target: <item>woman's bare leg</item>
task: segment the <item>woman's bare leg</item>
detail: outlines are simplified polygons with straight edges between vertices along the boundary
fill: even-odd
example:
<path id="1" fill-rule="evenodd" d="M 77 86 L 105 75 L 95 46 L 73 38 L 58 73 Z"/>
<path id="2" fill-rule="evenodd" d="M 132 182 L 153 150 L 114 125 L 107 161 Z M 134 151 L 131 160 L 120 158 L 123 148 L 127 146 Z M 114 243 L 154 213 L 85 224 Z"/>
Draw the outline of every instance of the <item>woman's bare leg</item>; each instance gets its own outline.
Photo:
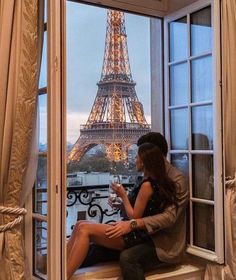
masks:
<path id="1" fill-rule="evenodd" d="M 73 242 L 71 242 L 69 246 L 71 247 L 69 254 L 67 256 L 67 279 L 71 279 L 70 278 L 78 267 L 81 265 L 87 255 L 89 248 L 90 242 L 92 241 L 97 244 L 113 249 L 122 250 L 124 247 L 124 242 L 122 237 L 117 238 L 113 239 L 109 239 L 105 234 L 105 229 L 111 226 L 106 224 L 84 223 L 80 223 L 73 231 Z"/>
<path id="2" fill-rule="evenodd" d="M 77 232 L 76 228 L 80 226 L 81 224 L 86 223 L 94 223 L 93 221 L 79 220 L 81 221 L 77 221 L 77 222 L 74 226 L 73 230 L 69 239 L 67 243 L 67 256 L 69 256 L 75 240 L 76 236 L 76 232 Z"/>

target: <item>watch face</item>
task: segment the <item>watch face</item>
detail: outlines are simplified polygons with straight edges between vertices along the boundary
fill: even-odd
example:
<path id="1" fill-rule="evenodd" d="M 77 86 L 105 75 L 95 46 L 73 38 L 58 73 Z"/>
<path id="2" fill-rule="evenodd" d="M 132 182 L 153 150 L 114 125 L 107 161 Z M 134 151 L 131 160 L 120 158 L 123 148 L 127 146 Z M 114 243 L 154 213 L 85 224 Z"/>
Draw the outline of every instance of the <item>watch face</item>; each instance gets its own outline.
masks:
<path id="1" fill-rule="evenodd" d="M 131 220 L 131 224 L 130 222 L 131 229 L 136 229 L 137 228 L 137 224 L 136 220 Z"/>

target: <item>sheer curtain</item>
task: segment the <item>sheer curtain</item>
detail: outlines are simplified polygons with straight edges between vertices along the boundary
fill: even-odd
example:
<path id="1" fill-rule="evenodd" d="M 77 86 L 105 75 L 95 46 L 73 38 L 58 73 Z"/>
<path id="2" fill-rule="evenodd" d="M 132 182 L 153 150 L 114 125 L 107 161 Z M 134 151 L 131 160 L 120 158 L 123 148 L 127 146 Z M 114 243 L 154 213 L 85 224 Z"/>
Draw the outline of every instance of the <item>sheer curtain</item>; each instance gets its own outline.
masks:
<path id="1" fill-rule="evenodd" d="M 33 143 L 35 124 L 37 100 L 37 91 L 41 49 L 41 19 L 39 20 L 39 11 L 38 0 L 0 0 L 0 107 L 0 269 L 0 280 L 17 279 L 28 279 L 24 250 L 22 231 L 22 216 L 26 213 L 25 209 L 20 207 L 24 202 L 26 196 L 26 192 L 30 189 L 31 180 L 27 179 L 28 162 L 32 162 L 31 150 Z M 23 184 L 28 187 L 23 189 Z"/>
<path id="2" fill-rule="evenodd" d="M 236 153 L 236 128 L 235 124 L 236 116 L 236 81 L 235 77 L 236 69 L 236 22 L 236 0 L 222 0 L 222 28 L 223 56 L 222 54 L 223 61 L 223 89 L 224 111 L 224 136 L 225 158 L 225 173 L 226 177 L 225 194 L 225 207 L 226 241 L 226 262 L 225 266 L 215 265 L 208 265 L 205 274 L 205 279 L 224 279 L 231 280 L 236 279 L 236 199 L 236 161 L 235 157 Z"/>

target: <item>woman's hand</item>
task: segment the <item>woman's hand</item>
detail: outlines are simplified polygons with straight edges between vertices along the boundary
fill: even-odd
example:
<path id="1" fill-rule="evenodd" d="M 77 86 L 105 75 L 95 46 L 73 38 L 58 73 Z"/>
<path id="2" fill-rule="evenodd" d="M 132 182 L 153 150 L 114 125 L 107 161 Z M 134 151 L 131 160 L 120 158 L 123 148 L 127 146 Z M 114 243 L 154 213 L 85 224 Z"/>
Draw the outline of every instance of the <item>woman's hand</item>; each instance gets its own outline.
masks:
<path id="1" fill-rule="evenodd" d="M 130 222 L 131 221 L 118 221 L 120 222 L 116 222 L 109 224 L 113 226 L 107 228 L 105 232 L 106 236 L 108 236 L 108 238 L 116 238 L 124 235 L 129 233 L 131 231 Z"/>
<path id="2" fill-rule="evenodd" d="M 124 207 L 123 206 L 122 199 L 119 197 L 117 197 L 115 203 L 113 199 L 114 198 L 109 197 L 108 200 L 108 205 L 112 208 L 120 209 Z"/>

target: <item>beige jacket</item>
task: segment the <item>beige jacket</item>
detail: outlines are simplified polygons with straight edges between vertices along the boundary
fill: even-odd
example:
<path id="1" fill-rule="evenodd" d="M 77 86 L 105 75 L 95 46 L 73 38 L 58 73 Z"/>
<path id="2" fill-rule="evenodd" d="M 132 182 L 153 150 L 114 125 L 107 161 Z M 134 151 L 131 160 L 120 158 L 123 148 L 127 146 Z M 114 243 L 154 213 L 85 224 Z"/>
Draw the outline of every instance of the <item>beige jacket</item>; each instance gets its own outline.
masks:
<path id="1" fill-rule="evenodd" d="M 144 223 L 148 231 L 151 235 L 153 241 L 155 245 L 157 255 L 160 260 L 164 262 L 171 263 L 176 263 L 180 262 L 182 258 L 186 248 L 186 207 L 188 203 L 189 197 L 188 185 L 187 184 L 186 179 L 182 173 L 168 162 L 166 160 L 166 168 L 168 176 L 177 184 L 178 209 L 172 206 L 167 208 L 163 213 L 143 218 Z"/>

